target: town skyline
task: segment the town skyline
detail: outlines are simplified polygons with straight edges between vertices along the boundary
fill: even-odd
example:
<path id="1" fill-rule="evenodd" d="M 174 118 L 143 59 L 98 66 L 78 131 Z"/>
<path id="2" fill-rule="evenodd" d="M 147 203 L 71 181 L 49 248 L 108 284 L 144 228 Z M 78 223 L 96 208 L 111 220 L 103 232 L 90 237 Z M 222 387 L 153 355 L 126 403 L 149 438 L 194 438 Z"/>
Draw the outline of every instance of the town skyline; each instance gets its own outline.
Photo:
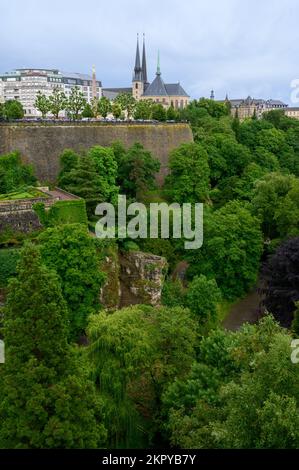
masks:
<path id="1" fill-rule="evenodd" d="M 291 105 L 291 81 L 299 77 L 295 62 L 291 57 L 295 57 L 299 34 L 296 28 L 299 7 L 294 0 L 287 0 L 283 5 L 279 2 L 265 0 L 261 6 L 256 0 L 242 2 L 241 8 L 235 0 L 213 1 L 208 4 L 189 0 L 183 5 L 179 2 L 166 0 L 158 9 L 152 8 L 144 1 L 129 0 L 125 5 L 116 0 L 113 11 L 102 2 L 90 2 L 87 9 L 75 5 L 71 10 L 69 0 L 61 5 L 54 0 L 40 12 L 36 0 L 29 0 L 23 5 L 18 4 L 18 16 L 14 14 L 17 1 L 13 0 L 8 4 L 0 6 L 1 17 L 6 19 L 0 33 L 1 53 L 0 69 L 2 73 L 18 68 L 55 68 L 66 71 L 91 74 L 92 64 L 96 66 L 97 78 L 102 81 L 104 87 L 117 87 L 131 83 L 137 32 L 145 33 L 148 55 L 148 74 L 150 79 L 154 79 L 159 49 L 161 60 L 161 69 L 164 79 L 183 83 L 191 98 L 209 97 L 211 89 L 215 90 L 215 99 L 223 99 L 227 93 L 230 98 L 245 98 L 249 95 L 256 98 L 267 98 L 280 99 Z M 13 29 L 22 33 L 22 42 L 19 36 L 10 34 Z M 94 18 L 100 18 L 94 25 Z"/>

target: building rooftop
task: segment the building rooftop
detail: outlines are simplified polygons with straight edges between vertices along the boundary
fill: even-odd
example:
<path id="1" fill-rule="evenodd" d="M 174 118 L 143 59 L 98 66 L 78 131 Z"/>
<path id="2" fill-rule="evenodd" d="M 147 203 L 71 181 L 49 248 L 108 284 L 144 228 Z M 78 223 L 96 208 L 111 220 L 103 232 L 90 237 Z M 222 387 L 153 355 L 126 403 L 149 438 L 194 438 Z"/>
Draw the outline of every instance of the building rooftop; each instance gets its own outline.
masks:
<path id="1" fill-rule="evenodd" d="M 85 80 L 91 81 L 92 79 L 91 75 L 78 73 L 71 72 L 73 73 L 63 71 L 63 72 L 60 73 L 64 76 L 62 77 L 74 79 Z"/>
<path id="2" fill-rule="evenodd" d="M 256 99 L 249 96 L 245 99 L 228 99 L 229 103 L 230 102 L 233 107 L 238 107 L 243 104 L 248 105 L 263 105 L 263 104 L 267 106 L 278 106 L 285 107 L 289 106 L 280 100 L 276 100 L 270 99 L 267 100 L 263 99 Z M 224 102 L 228 100 L 221 100 L 220 102 Z"/>
<path id="3" fill-rule="evenodd" d="M 68 79 L 78 80 L 85 81 L 92 81 L 92 77 L 91 75 L 73 72 L 60 71 L 57 69 L 53 69 L 31 68 L 24 68 L 22 69 L 16 69 L 12 71 L 1 74 L 0 73 L 0 77 L 6 78 L 11 77 L 20 77 L 24 75 L 27 76 L 54 76 L 63 79 L 63 78 Z M 97 82 L 101 83 L 98 80 Z"/>
<path id="4" fill-rule="evenodd" d="M 112 100 L 116 99 L 119 94 L 124 93 L 132 93 L 132 88 L 127 87 L 125 88 L 102 88 L 102 95 L 110 100 Z"/>
<path id="5" fill-rule="evenodd" d="M 163 81 L 160 74 L 157 74 L 154 80 L 146 89 L 143 94 L 143 96 L 148 96 L 146 97 L 155 96 L 159 96 L 163 97 L 163 96 L 167 97 L 168 95 Z"/>
<path id="6" fill-rule="evenodd" d="M 165 84 L 165 87 L 168 95 L 171 96 L 182 96 L 189 97 L 189 96 L 185 91 L 180 84 L 181 83 L 176 83 L 174 84 Z"/>

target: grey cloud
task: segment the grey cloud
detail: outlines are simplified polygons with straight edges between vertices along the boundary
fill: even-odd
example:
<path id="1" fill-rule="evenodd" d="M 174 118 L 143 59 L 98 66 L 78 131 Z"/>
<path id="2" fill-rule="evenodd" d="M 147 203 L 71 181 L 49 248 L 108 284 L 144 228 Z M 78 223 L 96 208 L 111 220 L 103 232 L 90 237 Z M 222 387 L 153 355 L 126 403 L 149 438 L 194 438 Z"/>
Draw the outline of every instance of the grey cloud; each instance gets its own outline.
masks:
<path id="1" fill-rule="evenodd" d="M 92 64 L 96 65 L 98 78 L 102 80 L 105 86 L 127 85 L 131 82 L 137 31 L 146 33 L 150 77 L 154 76 L 158 49 L 160 50 L 162 73 L 166 81 L 180 81 L 193 97 L 208 96 L 212 87 L 218 98 L 223 98 L 227 91 L 231 97 L 246 96 L 281 98 L 289 102 L 291 80 L 299 76 L 297 56 L 297 46 L 299 42 L 299 30 L 298 25 L 299 5 L 297 0 L 212 0 L 208 1 L 196 0 L 154 0 L 150 2 L 143 0 L 115 0 L 111 2 L 100 0 L 79 1 L 55 0 L 48 2 L 37 0 L 11 0 L 0 5 L 1 28 L 0 33 L 0 71 L 21 67 L 55 67 L 69 71 L 90 72 Z"/>

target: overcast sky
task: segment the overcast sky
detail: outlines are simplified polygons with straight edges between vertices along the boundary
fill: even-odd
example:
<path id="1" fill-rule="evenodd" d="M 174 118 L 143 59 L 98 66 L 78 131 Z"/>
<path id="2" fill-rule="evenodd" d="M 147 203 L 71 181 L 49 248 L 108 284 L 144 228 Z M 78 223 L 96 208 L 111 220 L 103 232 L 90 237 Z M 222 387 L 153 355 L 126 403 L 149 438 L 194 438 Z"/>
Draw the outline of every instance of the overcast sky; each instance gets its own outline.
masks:
<path id="1" fill-rule="evenodd" d="M 72 72 L 91 73 L 92 64 L 96 65 L 97 75 L 105 87 L 129 86 L 132 78 L 137 32 L 146 34 L 149 80 L 154 79 L 158 48 L 160 52 L 162 76 L 165 82 L 180 82 L 193 98 L 209 96 L 212 87 L 218 99 L 224 98 L 226 93 L 232 98 L 252 96 L 256 98 L 275 98 L 290 102 L 291 81 L 299 77 L 299 0 L 293 0 L 80 0 L 0 0 L 0 72 L 22 67 L 55 68 Z"/>

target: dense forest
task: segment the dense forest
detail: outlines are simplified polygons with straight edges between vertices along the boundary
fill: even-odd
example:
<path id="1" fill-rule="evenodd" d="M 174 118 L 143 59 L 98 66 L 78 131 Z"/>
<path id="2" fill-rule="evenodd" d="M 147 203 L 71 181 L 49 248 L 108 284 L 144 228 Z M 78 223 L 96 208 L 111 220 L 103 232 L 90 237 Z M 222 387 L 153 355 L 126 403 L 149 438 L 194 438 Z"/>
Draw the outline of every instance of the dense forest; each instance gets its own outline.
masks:
<path id="1" fill-rule="evenodd" d="M 0 448 L 147 448 L 160 446 L 182 448 L 299 448 L 299 366 L 291 361 L 291 341 L 299 335 L 299 122 L 288 118 L 280 111 L 271 111 L 259 119 L 253 118 L 240 122 L 237 115 L 233 118 L 228 104 L 201 98 L 180 112 L 179 119 L 191 122 L 195 142 L 181 145 L 169 156 L 169 173 L 162 188 L 157 187 L 155 178 L 160 162 L 138 142 L 128 149 L 119 141 L 107 148 L 96 146 L 80 154 L 68 148 L 63 152 L 57 186 L 85 199 L 87 216 L 82 218 L 82 223 L 66 224 L 54 217 L 43 218 L 43 230 L 24 235 L 7 230 L 0 234 L 0 287 L 7 298 L 1 310 L 1 336 L 5 341 L 6 362 L 0 368 Z M 204 203 L 204 244 L 199 250 L 184 250 L 184 239 L 138 239 L 100 240 L 93 236 L 97 218 L 94 214 L 96 205 L 101 202 L 116 203 L 118 194 L 126 194 L 128 202 Z M 108 250 L 148 252 L 166 258 L 168 266 L 160 306 L 142 304 L 111 310 L 101 304 L 99 292 L 108 278 L 103 265 Z M 21 193 L 37 184 L 33 167 L 23 164 L 17 153 L 0 156 L 0 196 Z M 221 324 L 232 305 L 257 286 L 261 289 L 260 322 L 244 325 L 236 332 L 225 330 Z M 183 278 L 173 275 L 181 262 L 187 267 Z M 41 207 L 35 209 L 42 219 Z"/>

